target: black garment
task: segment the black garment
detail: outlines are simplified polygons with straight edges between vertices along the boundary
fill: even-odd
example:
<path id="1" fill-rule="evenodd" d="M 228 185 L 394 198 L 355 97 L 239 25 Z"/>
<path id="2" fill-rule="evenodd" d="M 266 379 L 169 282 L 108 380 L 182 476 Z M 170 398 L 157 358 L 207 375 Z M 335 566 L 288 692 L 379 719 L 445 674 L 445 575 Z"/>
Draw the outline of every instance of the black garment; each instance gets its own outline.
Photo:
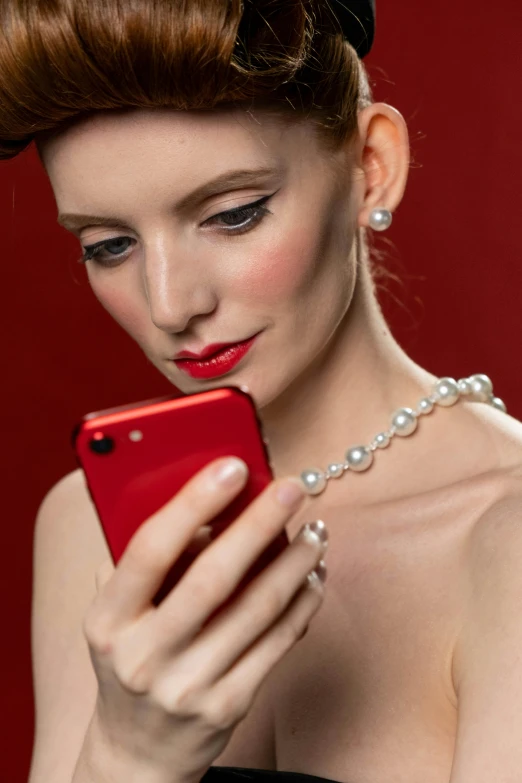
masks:
<path id="1" fill-rule="evenodd" d="M 332 780 L 300 773 L 281 771 L 271 771 L 255 769 L 235 767 L 216 767 L 209 767 L 209 769 L 199 783 L 277 783 L 320 783 L 339 783 Z"/>

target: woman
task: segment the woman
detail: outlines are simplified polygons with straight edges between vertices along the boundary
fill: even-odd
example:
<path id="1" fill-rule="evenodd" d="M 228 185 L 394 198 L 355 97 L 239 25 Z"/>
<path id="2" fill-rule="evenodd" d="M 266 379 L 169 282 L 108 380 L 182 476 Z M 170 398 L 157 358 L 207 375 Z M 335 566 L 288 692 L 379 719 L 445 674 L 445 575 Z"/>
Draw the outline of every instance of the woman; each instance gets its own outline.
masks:
<path id="1" fill-rule="evenodd" d="M 172 383 L 186 394 L 227 384 L 247 385 L 260 409 L 277 478 L 224 535 L 207 546 L 199 530 L 242 489 L 245 471 L 224 462 L 212 463 L 141 528 L 114 569 L 80 473 L 65 477 L 44 499 L 36 526 L 33 639 L 37 727 L 30 783 L 135 783 L 189 783 L 214 780 L 319 779 L 342 783 L 515 781 L 522 770 L 520 567 L 522 536 L 520 529 L 522 424 L 508 415 L 485 377 L 441 381 L 411 360 L 394 340 L 376 302 L 367 239 L 369 231 L 385 229 L 402 199 L 408 174 L 408 139 L 404 120 L 395 109 L 372 101 L 361 59 L 371 44 L 374 21 L 369 3 L 331 4 L 335 15 L 319 0 L 257 2 L 254 7 L 220 0 L 65 2 L 30 7 L 19 0 L 3 3 L 0 50 L 0 157 L 12 157 L 34 139 L 55 195 L 61 222 L 82 244 L 90 283 L 100 301 Z M 201 634 L 197 627 L 223 601 L 257 555 L 284 526 L 293 545 Z M 150 603 L 164 572 L 193 539 L 202 549 L 193 567 L 156 610 Z M 227 373 L 219 374 L 220 361 L 182 360 L 180 352 L 200 355 L 212 343 L 239 344 L 254 339 L 247 353 Z"/>

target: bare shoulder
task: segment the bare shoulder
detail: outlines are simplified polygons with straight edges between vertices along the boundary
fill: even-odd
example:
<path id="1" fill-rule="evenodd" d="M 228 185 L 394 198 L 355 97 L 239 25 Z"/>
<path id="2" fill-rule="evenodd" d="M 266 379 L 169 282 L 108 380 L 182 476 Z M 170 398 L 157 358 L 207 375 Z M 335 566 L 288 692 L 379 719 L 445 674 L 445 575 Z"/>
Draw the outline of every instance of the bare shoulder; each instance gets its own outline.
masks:
<path id="1" fill-rule="evenodd" d="M 65 476 L 51 488 L 41 503 L 36 520 L 34 543 L 35 568 L 44 567 L 53 562 L 68 566 L 63 556 L 74 554 L 75 567 L 84 567 L 88 570 L 96 569 L 102 562 L 111 556 L 104 537 L 100 523 L 85 482 L 83 471 L 78 469 Z"/>
<path id="2" fill-rule="evenodd" d="M 34 535 L 32 610 L 31 615 L 31 638 L 35 709 L 35 738 L 29 783 L 41 783 L 51 779 L 59 783 L 70 781 L 95 703 L 97 684 L 83 632 L 83 618 L 96 593 L 95 577 L 98 568 L 110 555 L 81 471 L 76 470 L 59 481 L 46 495 L 39 509 Z"/>
<path id="3" fill-rule="evenodd" d="M 469 543 L 469 567 L 472 572 L 485 567 L 484 556 L 489 552 L 488 560 L 492 565 L 495 560 L 495 553 L 503 558 L 508 555 L 508 548 L 518 540 L 522 547 L 522 422 L 512 417 L 490 408 L 484 407 L 476 414 L 478 423 L 486 439 L 484 449 L 491 463 L 495 491 L 491 493 L 490 501 L 477 518 L 470 532 Z"/>
<path id="4" fill-rule="evenodd" d="M 518 622 L 522 631 L 522 622 L 519 618 L 519 602 L 522 595 L 522 511 L 522 422 L 494 411 L 481 413 L 481 417 L 491 450 L 490 457 L 494 465 L 488 502 L 477 516 L 469 530 L 463 562 L 464 607 L 460 639 L 457 643 L 455 656 L 456 676 L 457 681 L 470 665 L 470 659 L 478 647 L 468 642 L 473 636 L 470 629 L 480 627 L 487 615 L 505 623 Z"/>
<path id="5" fill-rule="evenodd" d="M 65 476 L 54 485 L 48 492 L 44 498 L 40 507 L 38 515 L 38 519 L 54 519 L 56 515 L 72 507 L 76 509 L 81 507 L 85 510 L 92 510 L 92 505 L 85 481 L 83 471 L 77 469 Z"/>
<path id="6" fill-rule="evenodd" d="M 487 572 L 501 567 L 506 570 L 516 553 L 516 568 L 520 569 L 522 553 L 522 441 L 520 460 L 497 474 L 495 483 L 496 489 L 490 504 L 477 519 L 471 531 L 469 539 L 469 564 L 470 574 L 476 578 L 485 576 Z"/>
<path id="7" fill-rule="evenodd" d="M 520 651 L 522 644 L 522 617 L 520 610 L 522 594 L 522 439 L 520 422 L 506 418 L 488 429 L 492 446 L 498 450 L 495 460 L 499 465 L 494 478 L 494 491 L 486 508 L 481 510 L 469 532 L 462 564 L 463 610 L 454 656 L 454 682 L 458 700 L 458 731 L 451 781 L 517 780 L 522 763 L 520 703 L 522 698 Z"/>
<path id="8" fill-rule="evenodd" d="M 67 553 L 74 556 L 74 561 L 77 568 L 84 568 L 88 570 L 97 569 L 110 555 L 97 514 L 85 482 L 83 471 L 78 469 L 65 476 L 52 487 L 42 501 L 37 515 L 34 539 L 34 551 L 35 569 L 53 562 L 62 564 L 67 569 L 67 562 L 63 560 Z"/>
<path id="9" fill-rule="evenodd" d="M 489 406 L 483 405 L 477 406 L 473 405 L 470 414 L 473 418 L 473 425 L 484 449 L 489 457 L 494 460 L 499 467 L 504 469 L 507 475 L 511 473 L 515 476 L 522 476 L 522 422 L 514 417 L 496 410 Z"/>

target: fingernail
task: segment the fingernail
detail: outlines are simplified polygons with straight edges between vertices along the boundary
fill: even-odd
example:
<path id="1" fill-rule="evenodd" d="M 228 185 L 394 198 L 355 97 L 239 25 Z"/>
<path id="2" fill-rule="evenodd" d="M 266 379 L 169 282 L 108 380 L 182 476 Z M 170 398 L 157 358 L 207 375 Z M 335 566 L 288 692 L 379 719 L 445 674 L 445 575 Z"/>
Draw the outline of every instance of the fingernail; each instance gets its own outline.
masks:
<path id="1" fill-rule="evenodd" d="M 322 560 L 319 561 L 314 570 L 321 581 L 324 584 L 326 580 L 328 571 L 327 572 L 327 567 L 325 562 Z"/>
<path id="2" fill-rule="evenodd" d="M 327 570 L 325 562 L 322 560 L 316 565 L 315 569 L 308 574 L 307 579 L 308 583 L 310 587 L 314 587 L 319 580 L 323 584 L 325 583 L 327 576 Z"/>
<path id="3" fill-rule="evenodd" d="M 280 503 L 290 508 L 297 508 L 302 500 L 304 499 L 305 491 L 299 479 L 288 479 L 287 481 L 279 486 L 277 490 L 276 495 Z"/>
<path id="4" fill-rule="evenodd" d="M 221 485 L 232 485 L 238 482 L 239 478 L 244 476 L 249 472 L 246 463 L 241 459 L 233 457 L 218 466 L 214 475 L 215 480 Z"/>
<path id="5" fill-rule="evenodd" d="M 304 536 L 312 536 L 320 541 L 325 549 L 328 547 L 328 531 L 325 523 L 321 520 L 318 520 L 311 522 L 304 525 L 300 532 Z"/>

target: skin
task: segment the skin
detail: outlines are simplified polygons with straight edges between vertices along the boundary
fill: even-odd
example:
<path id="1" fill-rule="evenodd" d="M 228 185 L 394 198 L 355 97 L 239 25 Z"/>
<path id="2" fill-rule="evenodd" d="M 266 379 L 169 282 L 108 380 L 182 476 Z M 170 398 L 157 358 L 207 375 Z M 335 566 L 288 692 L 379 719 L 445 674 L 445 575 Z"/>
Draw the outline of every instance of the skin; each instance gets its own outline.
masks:
<path id="1" fill-rule="evenodd" d="M 83 245 L 127 235 L 134 239 L 126 262 L 109 269 L 88 261 L 89 282 L 101 303 L 141 347 L 155 366 L 185 393 L 221 386 L 222 378 L 200 382 L 178 370 L 169 359 L 182 348 L 197 350 L 212 342 L 241 340 L 263 329 L 261 337 L 240 368 L 227 377 L 227 382 L 248 386 L 261 411 L 277 474 L 297 473 L 312 462 L 322 466 L 344 452 L 348 434 L 354 444 L 366 441 L 377 426 L 383 428 L 394 408 L 424 394 L 434 377 L 409 359 L 395 341 L 376 304 L 367 275 L 357 275 L 355 237 L 358 226 L 367 226 L 370 210 L 379 205 L 394 211 L 401 201 L 408 173 L 409 151 L 407 130 L 401 114 L 385 104 L 375 104 L 360 113 L 358 143 L 348 143 L 331 159 L 322 152 L 308 124 L 285 129 L 263 116 L 232 112 L 217 117 L 164 111 L 99 114 L 73 126 L 42 146 L 41 152 L 61 213 L 118 214 L 132 230 L 87 226 L 75 232 Z M 193 188 L 224 170 L 275 163 L 282 173 L 234 192 L 224 192 L 172 220 L 173 204 Z M 221 211 L 242 206 L 275 192 L 266 206 L 273 213 L 247 233 L 230 238 L 224 225 L 201 225 Z"/>
<path id="2" fill-rule="evenodd" d="M 386 426 L 397 407 L 414 405 L 427 394 L 436 377 L 407 356 L 391 334 L 375 300 L 367 268 L 357 266 L 355 237 L 375 206 L 397 211 L 405 190 L 409 164 L 408 133 L 401 114 L 379 102 L 359 112 L 357 136 L 332 156 L 325 155 L 307 124 L 285 127 L 262 114 L 231 112 L 217 115 L 144 110 L 93 115 L 45 141 L 39 149 L 61 213 L 117 214 L 126 225 L 119 228 L 86 225 L 75 232 L 83 245 L 119 237 L 133 238 L 127 259 L 110 269 L 89 261 L 86 269 L 95 295 L 164 375 L 185 393 L 219 387 L 225 380 L 198 381 L 179 371 L 169 359 L 182 349 L 197 351 L 212 342 L 238 341 L 263 330 L 255 346 L 225 382 L 248 387 L 259 407 L 277 477 L 339 460 L 348 446 L 366 443 Z M 413 438 L 398 439 L 368 472 L 330 483 L 325 494 L 310 500 L 288 527 L 292 537 L 307 519 L 324 518 L 330 530 L 329 593 L 309 634 L 276 668 L 266 690 L 274 711 L 279 767 L 342 780 L 448 782 L 455 749 L 459 684 L 470 665 L 474 634 L 459 638 L 469 610 L 466 576 L 477 567 L 468 541 L 499 521 L 491 512 L 508 492 L 506 480 L 520 470 L 522 424 L 487 406 L 464 402 L 424 418 Z M 177 214 L 173 204 L 221 171 L 269 164 L 278 165 L 280 173 L 237 190 L 222 192 Z M 212 216 L 274 194 L 265 206 L 272 212 L 249 232 L 230 237 Z M 469 721 L 477 735 L 465 733 L 465 760 L 485 747 L 477 716 L 486 714 L 479 701 Z M 238 739 L 215 763 L 242 765 L 241 743 Z M 475 768 L 470 777 L 461 756 L 455 783 L 478 779 Z M 479 668 L 472 691 L 480 695 L 484 679 Z"/>

